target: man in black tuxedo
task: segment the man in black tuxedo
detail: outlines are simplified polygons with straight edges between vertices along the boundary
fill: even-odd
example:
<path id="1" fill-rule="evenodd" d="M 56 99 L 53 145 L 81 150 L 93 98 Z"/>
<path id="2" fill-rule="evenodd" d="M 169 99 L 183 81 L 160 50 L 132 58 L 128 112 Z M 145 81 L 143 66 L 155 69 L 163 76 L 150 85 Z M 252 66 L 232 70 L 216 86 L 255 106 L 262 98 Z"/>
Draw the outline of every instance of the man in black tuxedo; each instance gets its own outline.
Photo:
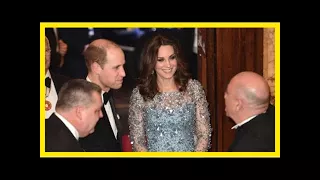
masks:
<path id="1" fill-rule="evenodd" d="M 101 108 L 102 104 L 101 93 L 101 88 L 97 85 L 93 83 L 87 81 L 83 79 L 73 79 L 64 84 L 59 94 L 59 98 L 57 102 L 56 108 L 56 112 L 50 116 L 50 118 L 45 121 L 45 151 L 50 152 L 82 152 L 84 151 L 81 147 L 78 141 L 79 137 L 84 137 L 94 132 L 96 123 L 102 115 Z"/>
<path id="2" fill-rule="evenodd" d="M 233 152 L 275 152 L 275 111 L 274 106 L 270 104 L 270 90 L 267 82 L 263 77 L 256 73 L 248 71 L 244 71 L 234 76 L 229 83 L 224 96 L 225 100 L 225 107 L 226 115 L 232 119 L 237 124 L 231 129 L 236 129 L 235 138 L 227 151 Z"/>
<path id="3" fill-rule="evenodd" d="M 102 90 L 101 97 L 104 101 L 104 106 L 102 107 L 103 117 L 99 119 L 99 120 L 95 128 L 95 132 L 84 138 L 80 138 L 80 142 L 82 146 L 86 151 L 97 152 L 118 152 L 122 151 L 121 142 L 122 133 L 122 129 L 119 115 L 116 113 L 114 100 L 111 94 L 113 89 L 118 89 L 122 87 L 123 79 L 126 74 L 124 69 L 125 59 L 125 55 L 120 46 L 111 41 L 104 39 L 97 39 L 91 43 L 87 48 L 84 54 L 88 70 L 88 74 L 85 80 L 98 84 Z"/>
<path id="4" fill-rule="evenodd" d="M 46 76 L 45 74 L 46 79 L 45 80 L 46 92 L 45 90 L 46 96 L 45 106 L 46 118 L 47 120 L 50 116 L 55 110 L 56 103 L 58 98 L 58 93 L 60 90 L 63 84 L 69 80 L 71 78 L 51 72 L 50 68 L 51 58 L 51 49 L 49 41 L 47 37 L 45 37 L 45 70 Z"/>

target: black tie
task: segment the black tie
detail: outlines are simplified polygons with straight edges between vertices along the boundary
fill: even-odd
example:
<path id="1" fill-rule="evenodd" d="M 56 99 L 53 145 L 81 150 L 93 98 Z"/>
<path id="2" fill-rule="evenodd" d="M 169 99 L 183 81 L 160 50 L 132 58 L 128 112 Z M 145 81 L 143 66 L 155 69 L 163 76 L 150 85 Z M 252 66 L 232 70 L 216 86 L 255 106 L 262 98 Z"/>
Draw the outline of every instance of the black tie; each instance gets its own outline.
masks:
<path id="1" fill-rule="evenodd" d="M 110 89 L 108 92 L 103 93 L 104 104 L 108 104 L 107 103 L 109 100 L 112 94 Z"/>
<path id="2" fill-rule="evenodd" d="M 51 84 L 51 78 L 47 77 L 45 80 L 45 86 L 48 88 L 50 88 Z"/>

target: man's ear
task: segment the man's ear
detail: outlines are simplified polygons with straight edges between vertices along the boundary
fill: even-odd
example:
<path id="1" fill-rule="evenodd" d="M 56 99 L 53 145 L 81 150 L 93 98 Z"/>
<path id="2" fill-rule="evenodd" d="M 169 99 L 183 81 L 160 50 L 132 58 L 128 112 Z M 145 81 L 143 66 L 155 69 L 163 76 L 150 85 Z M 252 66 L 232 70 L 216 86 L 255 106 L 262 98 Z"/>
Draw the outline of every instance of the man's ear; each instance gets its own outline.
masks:
<path id="1" fill-rule="evenodd" d="M 75 107 L 75 111 L 77 119 L 79 119 L 81 122 L 82 118 L 83 107 L 79 106 L 76 106 L 78 107 Z"/>
<path id="2" fill-rule="evenodd" d="M 102 69 L 100 65 L 96 62 L 95 62 L 91 64 L 91 68 L 94 74 L 100 74 L 100 73 Z"/>
<path id="3" fill-rule="evenodd" d="M 241 99 L 237 98 L 239 99 L 236 99 L 236 101 L 235 108 L 236 106 L 236 111 L 239 111 L 242 107 L 243 103 Z"/>

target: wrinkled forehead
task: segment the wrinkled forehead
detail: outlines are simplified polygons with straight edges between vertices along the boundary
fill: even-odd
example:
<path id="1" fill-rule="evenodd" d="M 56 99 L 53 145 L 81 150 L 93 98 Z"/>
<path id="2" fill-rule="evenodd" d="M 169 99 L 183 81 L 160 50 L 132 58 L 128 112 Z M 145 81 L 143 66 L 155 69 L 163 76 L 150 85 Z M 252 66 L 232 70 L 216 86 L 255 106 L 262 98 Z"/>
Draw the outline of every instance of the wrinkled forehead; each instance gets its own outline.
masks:
<path id="1" fill-rule="evenodd" d="M 124 53 L 120 47 L 112 47 L 114 48 L 110 48 L 106 50 L 107 52 L 107 59 L 108 59 L 107 61 L 111 60 L 109 61 L 111 62 L 116 60 L 117 61 L 122 61 L 126 58 L 125 57 Z"/>

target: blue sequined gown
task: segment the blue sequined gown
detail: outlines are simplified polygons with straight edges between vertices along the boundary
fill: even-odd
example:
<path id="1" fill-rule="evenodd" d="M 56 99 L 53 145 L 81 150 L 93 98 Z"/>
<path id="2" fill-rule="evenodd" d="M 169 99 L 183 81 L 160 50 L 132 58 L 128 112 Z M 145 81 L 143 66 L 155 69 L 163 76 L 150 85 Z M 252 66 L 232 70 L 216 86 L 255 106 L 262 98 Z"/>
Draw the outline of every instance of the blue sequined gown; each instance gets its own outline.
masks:
<path id="1" fill-rule="evenodd" d="M 129 113 L 129 117 L 128 121 L 129 125 L 130 135 L 133 151 L 167 152 L 184 152 L 207 151 L 210 146 L 210 142 L 211 130 L 208 106 L 204 91 L 199 81 L 195 80 L 190 80 L 188 83 L 187 88 L 185 92 L 167 92 L 159 93 L 154 97 L 152 101 L 144 101 L 137 87 L 133 91 L 130 100 Z"/>

